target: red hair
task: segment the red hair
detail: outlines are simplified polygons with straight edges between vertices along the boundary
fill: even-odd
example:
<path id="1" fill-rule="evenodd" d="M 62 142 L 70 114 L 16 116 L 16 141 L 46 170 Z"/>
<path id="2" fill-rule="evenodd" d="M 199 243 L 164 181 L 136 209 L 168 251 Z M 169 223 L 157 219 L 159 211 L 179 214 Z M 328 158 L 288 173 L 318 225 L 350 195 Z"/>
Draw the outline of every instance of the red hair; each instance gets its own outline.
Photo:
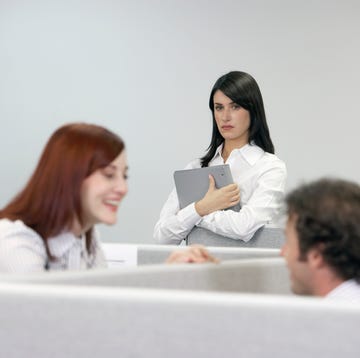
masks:
<path id="1" fill-rule="evenodd" d="M 45 147 L 35 170 L 26 186 L 7 206 L 0 211 L 0 218 L 7 218 L 11 220 L 22 220 L 24 224 L 36 231 L 43 239 L 49 258 L 53 258 L 48 248 L 47 242 L 48 238 L 55 236 L 66 230 L 70 230 L 76 217 L 82 224 L 82 210 L 80 202 L 80 191 L 83 180 L 95 171 L 108 165 L 122 152 L 125 147 L 124 143 L 120 137 L 103 127 L 84 123 L 71 123 L 63 126 L 56 130 L 50 138 Z M 90 251 L 92 237 L 92 228 L 86 234 L 88 251 Z"/>

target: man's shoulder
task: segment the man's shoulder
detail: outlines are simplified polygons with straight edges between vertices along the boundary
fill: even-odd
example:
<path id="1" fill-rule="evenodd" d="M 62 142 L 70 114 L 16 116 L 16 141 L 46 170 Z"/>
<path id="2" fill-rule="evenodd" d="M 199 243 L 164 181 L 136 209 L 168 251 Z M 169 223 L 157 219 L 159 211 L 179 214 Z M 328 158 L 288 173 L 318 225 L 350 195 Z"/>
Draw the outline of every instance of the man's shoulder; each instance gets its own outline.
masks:
<path id="1" fill-rule="evenodd" d="M 360 304 L 360 283 L 358 283 L 355 279 L 351 279 L 346 281 L 345 281 L 334 289 L 325 297 L 327 300 L 338 301 L 345 301 L 349 303 L 356 303 Z"/>

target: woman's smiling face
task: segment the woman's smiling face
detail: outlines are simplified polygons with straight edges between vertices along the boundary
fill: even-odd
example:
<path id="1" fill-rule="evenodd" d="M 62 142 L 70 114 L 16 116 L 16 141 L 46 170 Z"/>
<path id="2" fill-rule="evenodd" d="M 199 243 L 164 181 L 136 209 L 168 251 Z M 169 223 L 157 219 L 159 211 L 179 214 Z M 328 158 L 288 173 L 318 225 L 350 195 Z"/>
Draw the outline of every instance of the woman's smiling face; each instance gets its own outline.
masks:
<path id="1" fill-rule="evenodd" d="M 106 167 L 98 169 L 85 179 L 82 184 L 81 191 L 81 204 L 83 216 L 82 220 L 84 228 L 89 228 L 98 223 L 102 223 L 110 225 L 115 224 L 117 219 L 117 212 L 120 202 L 127 193 L 128 189 L 127 180 L 127 169 L 128 169 L 125 149 Z"/>

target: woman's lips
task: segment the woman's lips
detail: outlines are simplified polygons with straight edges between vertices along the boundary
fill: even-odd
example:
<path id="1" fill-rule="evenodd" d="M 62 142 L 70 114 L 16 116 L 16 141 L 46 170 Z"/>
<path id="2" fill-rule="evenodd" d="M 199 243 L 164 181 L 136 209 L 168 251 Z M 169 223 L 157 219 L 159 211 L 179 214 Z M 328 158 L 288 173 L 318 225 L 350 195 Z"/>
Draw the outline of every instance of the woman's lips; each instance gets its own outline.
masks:
<path id="1" fill-rule="evenodd" d="M 228 125 L 226 126 L 225 126 L 220 127 L 224 130 L 229 130 L 233 128 L 233 126 Z"/>
<path id="2" fill-rule="evenodd" d="M 120 202 L 120 200 L 105 200 L 104 202 L 105 206 L 107 206 L 111 211 L 116 212 L 119 206 Z"/>

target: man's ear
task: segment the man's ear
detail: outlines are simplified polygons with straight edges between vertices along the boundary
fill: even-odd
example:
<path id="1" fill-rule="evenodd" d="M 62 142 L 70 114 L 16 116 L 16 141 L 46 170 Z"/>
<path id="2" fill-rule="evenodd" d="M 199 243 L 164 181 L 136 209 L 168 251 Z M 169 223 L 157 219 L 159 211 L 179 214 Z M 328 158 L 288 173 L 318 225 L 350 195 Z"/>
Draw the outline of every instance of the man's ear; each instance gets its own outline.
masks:
<path id="1" fill-rule="evenodd" d="M 326 264 L 322 254 L 322 245 L 321 244 L 309 250 L 307 254 L 307 259 L 310 266 L 311 267 L 317 269 L 324 267 Z"/>

